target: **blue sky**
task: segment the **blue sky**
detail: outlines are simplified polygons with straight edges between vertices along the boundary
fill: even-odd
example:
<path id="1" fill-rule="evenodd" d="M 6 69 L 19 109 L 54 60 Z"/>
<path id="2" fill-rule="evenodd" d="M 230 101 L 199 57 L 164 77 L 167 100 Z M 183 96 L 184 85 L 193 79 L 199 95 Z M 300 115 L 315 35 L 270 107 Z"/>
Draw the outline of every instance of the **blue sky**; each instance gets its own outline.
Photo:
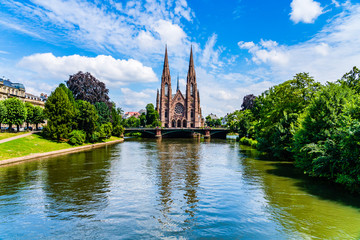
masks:
<path id="1" fill-rule="evenodd" d="M 240 108 L 244 95 L 252 93 L 257 95 L 272 86 L 292 78 L 297 72 L 308 72 L 319 82 L 335 81 L 354 66 L 360 66 L 360 5 L 359 1 L 333 0 L 280 0 L 276 1 L 254 0 L 230 0 L 226 1 L 208 0 L 133 0 L 129 1 L 109 0 L 102 1 L 66 0 L 0 0 L 0 74 L 14 82 L 22 82 L 30 93 L 38 94 L 42 92 L 49 93 L 59 84 L 78 71 L 88 71 L 105 83 L 110 90 L 110 98 L 126 111 L 138 111 L 150 102 L 155 103 L 156 90 L 160 85 L 165 43 L 168 47 L 170 70 L 174 86 L 178 75 L 180 79 L 180 88 L 184 91 L 189 58 L 190 46 L 193 45 L 198 84 L 203 114 L 214 113 L 221 116 Z"/>

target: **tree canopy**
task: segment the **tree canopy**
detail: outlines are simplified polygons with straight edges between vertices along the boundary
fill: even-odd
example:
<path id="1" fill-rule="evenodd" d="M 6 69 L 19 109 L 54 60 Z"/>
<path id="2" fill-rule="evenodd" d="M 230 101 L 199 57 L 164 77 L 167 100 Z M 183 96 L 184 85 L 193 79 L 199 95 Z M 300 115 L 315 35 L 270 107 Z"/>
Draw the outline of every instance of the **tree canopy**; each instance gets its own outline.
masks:
<path id="1" fill-rule="evenodd" d="M 70 76 L 68 81 L 66 82 L 67 86 L 72 92 L 75 100 L 83 100 L 94 104 L 98 102 L 103 102 L 111 109 L 112 104 L 108 95 L 109 90 L 107 89 L 105 84 L 97 79 L 88 72 L 84 73 L 80 71 L 75 74 Z"/>
<path id="2" fill-rule="evenodd" d="M 3 102 L 4 101 L 0 101 L 0 125 L 4 122 L 5 118 L 7 115 L 7 110 Z"/>
<path id="3" fill-rule="evenodd" d="M 45 104 L 45 113 L 48 119 L 47 128 L 48 133 L 50 137 L 59 141 L 67 138 L 72 129 L 75 124 L 75 109 L 69 99 L 67 94 L 62 87 L 57 87 L 51 94 L 48 98 Z"/>
<path id="4" fill-rule="evenodd" d="M 5 100 L 4 99 L 4 104 L 7 110 L 7 115 L 6 115 L 4 123 L 9 124 L 9 128 L 11 131 L 12 125 L 17 125 L 19 131 L 19 125 L 23 124 L 23 123 L 26 119 L 27 114 L 26 109 L 24 104 L 20 99 L 16 98 L 9 98 Z"/>

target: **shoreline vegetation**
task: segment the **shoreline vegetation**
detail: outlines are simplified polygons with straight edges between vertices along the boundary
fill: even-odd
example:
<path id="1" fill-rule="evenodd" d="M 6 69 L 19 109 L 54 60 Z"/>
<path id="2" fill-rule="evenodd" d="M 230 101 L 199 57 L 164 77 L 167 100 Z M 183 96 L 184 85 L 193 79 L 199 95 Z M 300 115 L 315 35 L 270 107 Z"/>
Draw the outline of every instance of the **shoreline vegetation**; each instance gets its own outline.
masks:
<path id="1" fill-rule="evenodd" d="M 65 154 L 88 150 L 99 147 L 106 146 L 104 145 L 119 143 L 124 141 L 124 138 L 115 137 L 111 137 L 103 142 L 95 143 L 84 143 L 83 145 L 77 146 L 71 145 L 65 142 L 56 142 L 45 138 L 38 133 L 28 136 L 7 142 L 0 144 L 0 166 L 29 160 L 48 157 L 52 156 Z"/>
<path id="2" fill-rule="evenodd" d="M 242 109 L 226 115 L 227 127 L 233 132 L 238 133 L 240 143 L 254 147 L 261 152 L 275 160 L 292 161 L 295 167 L 303 170 L 304 174 L 339 184 L 353 193 L 360 193 L 360 71 L 356 66 L 351 71 L 343 75 L 343 77 L 335 82 L 328 82 L 324 84 L 317 82 L 307 73 L 298 73 L 292 79 L 270 88 L 257 97 L 251 94 L 244 97 Z"/>
<path id="3" fill-rule="evenodd" d="M 66 142 L 59 142 L 47 139 L 48 138 L 43 137 L 41 133 L 35 133 L 31 135 L 21 138 L 0 144 L 0 161 L 12 158 L 21 157 L 26 156 L 31 154 L 44 153 L 59 150 L 72 148 L 80 146 L 92 145 L 97 143 L 85 143 L 81 145 L 72 145 Z M 103 142 L 98 142 L 101 143 L 123 139 L 118 137 L 111 137 Z"/>

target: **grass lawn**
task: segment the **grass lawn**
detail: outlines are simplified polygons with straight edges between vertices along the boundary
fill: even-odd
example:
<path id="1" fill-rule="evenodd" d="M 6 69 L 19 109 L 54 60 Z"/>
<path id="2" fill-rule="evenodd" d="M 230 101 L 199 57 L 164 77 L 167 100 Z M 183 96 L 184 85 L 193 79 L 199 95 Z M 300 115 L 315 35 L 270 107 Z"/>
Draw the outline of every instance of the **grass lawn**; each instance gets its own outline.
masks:
<path id="1" fill-rule="evenodd" d="M 25 132 L 11 133 L 3 132 L 5 133 L 0 133 L 0 140 L 2 140 L 8 138 L 13 137 L 27 133 L 28 133 L 30 132 Z"/>
<path id="2" fill-rule="evenodd" d="M 32 134 L 32 135 L 11 141 L 0 144 L 0 161 L 3 160 L 12 158 L 25 156 L 30 154 L 47 152 L 76 147 L 68 144 L 69 143 L 60 143 L 48 140 L 44 138 L 37 134 Z M 112 137 L 105 142 L 122 139 L 122 138 Z M 83 145 L 88 145 L 92 143 L 88 143 Z"/>

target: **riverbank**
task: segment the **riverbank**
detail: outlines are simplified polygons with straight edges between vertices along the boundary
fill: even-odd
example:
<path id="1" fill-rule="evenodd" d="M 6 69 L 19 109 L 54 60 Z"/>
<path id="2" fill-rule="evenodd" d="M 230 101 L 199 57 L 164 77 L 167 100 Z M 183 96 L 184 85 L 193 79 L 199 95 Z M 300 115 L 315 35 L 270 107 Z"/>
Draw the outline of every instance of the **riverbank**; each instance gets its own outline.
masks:
<path id="1" fill-rule="evenodd" d="M 59 155 L 72 153 L 82 151 L 84 151 L 109 145 L 123 142 L 125 139 L 121 138 L 112 137 L 105 142 L 93 144 L 88 144 L 80 146 L 72 146 L 66 143 L 59 143 L 50 141 L 41 137 L 40 135 L 35 134 L 30 136 L 19 139 L 9 142 L 4 143 L 0 145 L 0 166 L 15 163 L 31 160 L 49 157 Z"/>

